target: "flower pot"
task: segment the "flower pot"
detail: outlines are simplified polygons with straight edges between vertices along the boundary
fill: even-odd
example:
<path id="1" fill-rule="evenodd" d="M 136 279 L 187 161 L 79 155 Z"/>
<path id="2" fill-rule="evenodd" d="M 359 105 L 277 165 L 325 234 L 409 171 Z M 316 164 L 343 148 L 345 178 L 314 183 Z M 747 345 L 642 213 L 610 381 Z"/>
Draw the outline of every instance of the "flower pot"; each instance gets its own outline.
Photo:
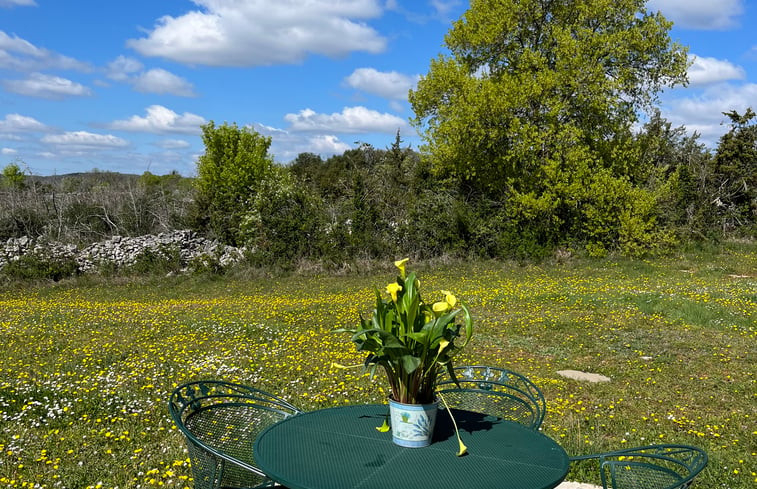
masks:
<path id="1" fill-rule="evenodd" d="M 438 408 L 438 401 L 431 404 L 407 404 L 396 402 L 390 398 L 389 402 L 392 438 L 394 443 L 400 446 L 413 448 L 429 446 L 432 439 Z"/>

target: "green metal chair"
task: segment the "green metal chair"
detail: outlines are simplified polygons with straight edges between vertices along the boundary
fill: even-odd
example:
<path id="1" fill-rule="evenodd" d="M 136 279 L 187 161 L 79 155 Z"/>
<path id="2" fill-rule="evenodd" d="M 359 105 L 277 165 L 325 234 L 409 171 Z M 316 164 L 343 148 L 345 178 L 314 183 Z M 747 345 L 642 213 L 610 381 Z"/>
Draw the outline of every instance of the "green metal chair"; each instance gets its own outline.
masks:
<path id="1" fill-rule="evenodd" d="M 195 489 L 256 488 L 273 487 L 274 483 L 254 463 L 253 444 L 258 433 L 268 426 L 280 420 L 301 412 L 291 404 L 266 392 L 247 386 L 228 382 L 207 380 L 185 383 L 173 391 L 169 403 L 169 412 L 174 422 L 185 436 L 190 457 Z"/>
<path id="2" fill-rule="evenodd" d="M 658 444 L 598 454 L 571 457 L 571 463 L 578 463 L 587 460 L 598 461 L 603 489 L 687 489 L 699 472 L 703 470 L 707 464 L 708 458 L 706 452 L 694 446 L 667 444 Z"/>
<path id="3" fill-rule="evenodd" d="M 449 377 L 447 372 L 443 371 L 437 383 L 437 389 L 451 408 L 461 409 L 495 416 L 517 422 L 535 430 L 540 428 L 546 412 L 546 401 L 540 389 L 531 381 L 521 374 L 507 369 L 488 366 L 458 366 L 453 369 L 457 382 Z"/>

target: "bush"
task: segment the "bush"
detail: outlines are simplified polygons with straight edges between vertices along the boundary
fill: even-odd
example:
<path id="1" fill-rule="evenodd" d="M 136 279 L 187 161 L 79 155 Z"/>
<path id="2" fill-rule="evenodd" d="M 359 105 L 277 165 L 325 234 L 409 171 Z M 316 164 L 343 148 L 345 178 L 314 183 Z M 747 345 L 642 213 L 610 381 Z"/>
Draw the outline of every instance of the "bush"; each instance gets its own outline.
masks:
<path id="1" fill-rule="evenodd" d="M 7 215 L 0 217 L 0 240 L 6 241 L 10 238 L 19 238 L 25 236 L 35 238 L 40 236 L 44 233 L 45 223 L 45 217 L 33 209 L 20 208 Z"/>
<path id="2" fill-rule="evenodd" d="M 320 257 L 325 239 L 325 218 L 321 203 L 306 187 L 296 184 L 294 179 L 287 173 L 278 172 L 259 183 L 258 191 L 252 201 L 250 211 L 245 215 L 240 230 L 242 239 L 251 251 L 253 261 L 268 262 L 291 262 L 300 258 Z"/>
<path id="3" fill-rule="evenodd" d="M 2 274 L 9 278 L 17 280 L 49 280 L 58 281 L 75 275 L 79 273 L 78 265 L 73 258 L 53 258 L 33 253 L 29 253 L 7 263 L 2 269 Z"/>
<path id="4" fill-rule="evenodd" d="M 128 267 L 129 271 L 139 274 L 161 274 L 176 273 L 181 271 L 184 266 L 179 247 L 174 245 L 163 245 L 156 248 L 148 248 L 142 251 L 137 255 L 134 263 Z"/>

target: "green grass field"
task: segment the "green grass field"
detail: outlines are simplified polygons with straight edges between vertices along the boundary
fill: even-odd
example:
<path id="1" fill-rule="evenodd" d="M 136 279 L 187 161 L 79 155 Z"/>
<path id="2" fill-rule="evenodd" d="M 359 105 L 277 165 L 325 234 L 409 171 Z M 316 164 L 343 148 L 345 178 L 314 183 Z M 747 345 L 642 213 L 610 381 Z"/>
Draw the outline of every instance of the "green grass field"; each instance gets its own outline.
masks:
<path id="1" fill-rule="evenodd" d="M 330 333 L 334 328 L 354 324 L 359 312 L 371 309 L 374 287 L 382 288 L 395 277 L 391 267 L 341 276 L 310 273 L 277 277 L 178 277 L 155 279 L 86 279 L 54 285 L 6 286 L 0 296 L 0 487 L 55 488 L 191 488 L 190 470 L 182 439 L 167 415 L 166 400 L 175 386 L 191 379 L 220 378 L 251 384 L 281 395 L 306 410 L 341 404 L 382 401 L 387 394 L 380 377 L 372 381 L 359 370 L 335 370 L 330 363 L 354 364 L 362 360 L 346 336 Z M 467 302 L 477 320 L 474 340 L 457 362 L 506 366 L 530 376 L 543 390 L 549 404 L 543 430 L 573 454 L 661 442 L 694 444 L 707 449 L 711 462 L 694 487 L 753 488 L 757 481 L 757 244 L 730 244 L 717 252 L 689 253 L 646 261 L 572 259 L 566 262 L 524 265 L 496 262 L 426 264 L 417 268 L 425 291 L 448 289 Z M 572 368 L 610 376 L 610 383 L 592 384 L 561 378 L 555 371 Z"/>

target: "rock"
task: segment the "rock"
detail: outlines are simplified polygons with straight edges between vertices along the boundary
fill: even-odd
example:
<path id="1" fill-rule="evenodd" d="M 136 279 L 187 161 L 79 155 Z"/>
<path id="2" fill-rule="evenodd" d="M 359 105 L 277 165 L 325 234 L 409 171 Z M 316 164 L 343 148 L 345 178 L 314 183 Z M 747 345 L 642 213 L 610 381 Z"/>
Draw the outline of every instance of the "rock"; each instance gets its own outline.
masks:
<path id="1" fill-rule="evenodd" d="M 176 247 L 183 265 L 187 265 L 196 259 L 204 257 L 208 260 L 218 260 L 224 267 L 239 261 L 244 257 L 244 249 L 227 246 L 198 236 L 189 230 L 179 230 L 171 232 L 162 233 L 157 236 L 149 235 L 134 237 L 113 236 L 101 242 L 92 244 L 79 251 L 74 245 L 52 242 L 39 243 L 27 237 L 9 239 L 4 245 L 0 244 L 0 269 L 8 262 L 15 261 L 27 253 L 33 253 L 48 259 L 74 259 L 80 271 L 84 273 L 93 272 L 102 264 L 112 264 L 118 268 L 134 264 L 141 253 L 148 251 L 161 255 L 164 248 Z"/>
<path id="2" fill-rule="evenodd" d="M 608 382 L 612 380 L 610 378 L 599 374 L 583 372 L 575 370 L 562 370 L 557 372 L 561 376 L 572 379 L 581 381 L 585 381 L 594 383 L 599 382 Z"/>

